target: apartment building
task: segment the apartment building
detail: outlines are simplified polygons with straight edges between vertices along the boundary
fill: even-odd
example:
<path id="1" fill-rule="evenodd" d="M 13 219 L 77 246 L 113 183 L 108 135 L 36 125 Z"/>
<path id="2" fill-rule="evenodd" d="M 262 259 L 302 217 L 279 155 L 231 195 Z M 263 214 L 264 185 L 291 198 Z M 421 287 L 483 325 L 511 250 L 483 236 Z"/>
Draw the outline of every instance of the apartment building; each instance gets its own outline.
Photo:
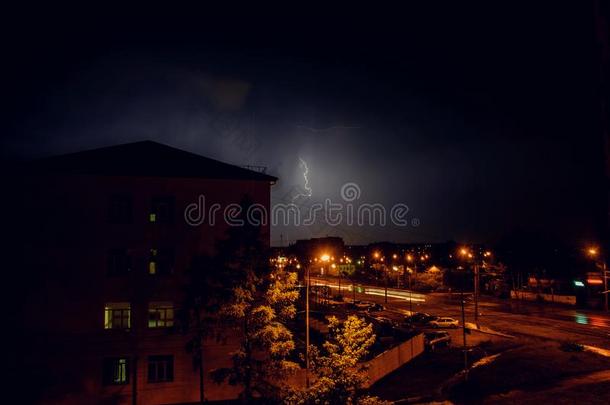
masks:
<path id="1" fill-rule="evenodd" d="M 245 198 L 269 212 L 271 186 L 277 179 L 264 173 L 245 169 L 150 141 L 145 141 L 47 158 L 31 162 L 18 170 L 12 193 L 18 203 L 11 221 L 21 274 L 15 283 L 22 300 L 18 317 L 20 325 L 19 369 L 33 384 L 29 395 L 45 403 L 80 404 L 167 404 L 199 401 L 199 377 L 191 356 L 185 349 L 185 336 L 176 330 L 176 315 L 184 296 L 185 272 L 194 256 L 213 254 L 217 241 L 225 238 L 228 227 L 225 208 L 238 206 Z M 234 387 L 219 386 L 208 380 L 208 370 L 229 362 L 230 343 L 210 341 L 206 348 L 205 386 L 207 399 L 230 399 L 238 393 Z M 269 244 L 269 221 L 260 225 L 262 238 Z"/>

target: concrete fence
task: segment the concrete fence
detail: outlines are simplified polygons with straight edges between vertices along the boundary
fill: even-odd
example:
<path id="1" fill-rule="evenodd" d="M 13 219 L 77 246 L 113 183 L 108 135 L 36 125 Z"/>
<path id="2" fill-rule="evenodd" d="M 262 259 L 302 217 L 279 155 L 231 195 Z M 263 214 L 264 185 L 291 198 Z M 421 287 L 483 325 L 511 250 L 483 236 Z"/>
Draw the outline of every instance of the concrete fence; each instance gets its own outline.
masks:
<path id="1" fill-rule="evenodd" d="M 424 351 L 424 334 L 419 334 L 391 349 L 382 353 L 366 363 L 368 366 L 368 386 L 372 385 L 379 380 L 413 359 Z"/>
<path id="2" fill-rule="evenodd" d="M 367 367 L 368 379 L 367 388 L 382 378 L 413 359 L 424 351 L 424 338 L 423 334 L 419 334 L 395 347 L 380 354 L 374 358 L 364 363 Z M 299 369 L 296 374 L 287 379 L 287 383 L 295 387 L 305 387 L 305 369 Z"/>
<path id="3" fill-rule="evenodd" d="M 541 301 L 551 302 L 570 305 L 576 305 L 576 296 L 570 295 L 563 295 L 551 294 L 539 293 L 527 291 L 519 291 L 511 290 L 511 298 L 515 299 L 519 299 L 531 301 L 536 301 L 543 300 Z"/>

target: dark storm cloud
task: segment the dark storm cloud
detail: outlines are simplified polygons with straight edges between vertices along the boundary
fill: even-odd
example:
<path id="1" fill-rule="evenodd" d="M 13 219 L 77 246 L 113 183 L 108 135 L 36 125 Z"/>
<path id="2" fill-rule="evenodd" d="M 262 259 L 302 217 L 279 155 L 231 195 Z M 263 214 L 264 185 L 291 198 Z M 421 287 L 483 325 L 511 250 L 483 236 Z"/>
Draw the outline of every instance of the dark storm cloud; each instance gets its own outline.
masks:
<path id="1" fill-rule="evenodd" d="M 344 182 L 356 182 L 362 189 L 362 202 L 405 203 L 421 224 L 418 228 L 374 227 L 363 229 L 341 227 L 275 228 L 273 241 L 334 234 L 356 243 L 378 240 L 478 240 L 496 238 L 518 225 L 572 238 L 592 238 L 597 207 L 597 145 L 592 123 L 591 60 L 586 8 L 515 6 L 464 7 L 377 13 L 363 12 L 353 18 L 327 12 L 314 21 L 307 16 L 284 18 L 231 18 L 210 23 L 195 12 L 192 16 L 141 18 L 111 16 L 112 25 L 75 20 L 75 26 L 48 26 L 48 37 L 36 37 L 15 27 L 25 45 L 14 48 L 13 75 L 8 88 L 13 101 L 2 147 L 13 155 L 30 156 L 71 151 L 145 139 L 151 139 L 236 164 L 266 165 L 280 180 L 273 192 L 276 201 L 304 183 L 299 157 L 309 163 L 312 202 L 337 197 Z"/>

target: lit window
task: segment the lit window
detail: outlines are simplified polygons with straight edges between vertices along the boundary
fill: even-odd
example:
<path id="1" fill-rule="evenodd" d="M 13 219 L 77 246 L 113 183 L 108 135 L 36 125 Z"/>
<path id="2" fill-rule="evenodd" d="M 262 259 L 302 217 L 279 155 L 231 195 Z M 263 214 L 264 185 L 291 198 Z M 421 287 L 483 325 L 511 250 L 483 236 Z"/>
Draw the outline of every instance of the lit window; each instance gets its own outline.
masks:
<path id="1" fill-rule="evenodd" d="M 148 382 L 154 383 L 157 382 L 166 382 L 173 381 L 173 356 L 169 355 L 165 355 L 161 356 L 160 355 L 156 356 L 148 356 Z"/>
<path id="2" fill-rule="evenodd" d="M 149 302 L 148 317 L 148 328 L 159 328 L 172 327 L 174 324 L 174 310 L 173 303 L 169 302 Z"/>
<path id="3" fill-rule="evenodd" d="M 173 273 L 174 257 L 174 253 L 172 249 L 150 249 L 150 255 L 148 265 L 148 271 L 150 275 L 167 275 Z"/>
<path id="4" fill-rule="evenodd" d="M 106 303 L 104 311 L 104 329 L 130 329 L 130 303 Z"/>
<path id="5" fill-rule="evenodd" d="M 129 362 L 127 358 L 121 357 L 117 357 L 115 358 L 108 358 L 104 359 L 103 368 L 103 381 L 104 385 L 124 385 L 129 383 Z"/>

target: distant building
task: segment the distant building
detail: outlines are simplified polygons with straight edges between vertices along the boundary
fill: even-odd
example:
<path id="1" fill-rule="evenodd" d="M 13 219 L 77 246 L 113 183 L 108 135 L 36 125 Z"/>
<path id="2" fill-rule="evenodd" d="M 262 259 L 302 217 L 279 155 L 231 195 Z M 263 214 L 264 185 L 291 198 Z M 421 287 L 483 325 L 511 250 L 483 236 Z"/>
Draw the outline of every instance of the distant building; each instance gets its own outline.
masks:
<path id="1" fill-rule="evenodd" d="M 326 254 L 332 257 L 338 257 L 344 254 L 345 246 L 343 239 L 339 237 L 323 237 L 321 238 L 315 238 L 303 240 L 298 240 L 289 248 L 293 253 L 303 261 Z"/>
<path id="2" fill-rule="evenodd" d="M 271 176 L 231 165 L 156 143 L 147 141 L 69 154 L 35 161 L 21 170 L 13 192 L 20 205 L 15 228 L 19 234 L 20 258 L 25 305 L 20 315 L 24 351 L 21 357 L 31 375 L 30 385 L 41 387 L 44 403 L 89 404 L 99 403 L 128 404 L 167 404 L 199 401 L 199 379 L 190 354 L 185 352 L 185 337 L 172 331 L 183 296 L 186 269 L 195 255 L 212 254 L 217 241 L 224 238 L 228 227 L 223 218 L 223 208 L 230 204 L 238 204 L 245 198 L 270 210 L 270 186 L 278 179 Z M 235 388 L 221 387 L 211 382 L 208 376 L 211 367 L 227 364 L 229 347 L 212 341 L 206 349 L 205 387 L 207 399 L 235 398 Z M 215 203 L 221 206 L 211 223 L 208 208 Z M 269 224 L 262 225 L 262 238 L 269 244 Z M 191 206 L 189 221 L 185 220 L 185 208 Z"/>

